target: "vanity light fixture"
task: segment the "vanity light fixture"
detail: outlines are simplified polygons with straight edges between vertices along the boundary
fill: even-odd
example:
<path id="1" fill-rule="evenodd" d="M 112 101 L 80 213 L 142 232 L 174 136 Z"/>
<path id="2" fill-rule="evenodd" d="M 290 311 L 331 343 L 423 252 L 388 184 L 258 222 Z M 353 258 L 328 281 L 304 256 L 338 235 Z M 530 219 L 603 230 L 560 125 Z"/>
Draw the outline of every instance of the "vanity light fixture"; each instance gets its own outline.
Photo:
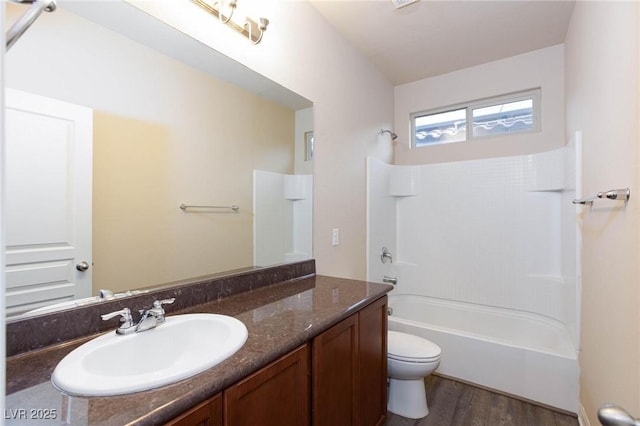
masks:
<path id="1" fill-rule="evenodd" d="M 219 0 L 210 4 L 202 0 L 190 0 L 212 15 L 219 19 L 219 21 L 229 26 L 249 39 L 253 44 L 257 44 L 262 40 L 263 34 L 266 30 L 269 23 L 269 19 L 262 17 L 258 18 L 258 21 L 247 17 L 242 25 L 237 23 L 232 20 L 233 14 L 237 6 L 237 0 Z"/>
<path id="2" fill-rule="evenodd" d="M 237 0 L 232 0 L 228 2 L 222 0 L 214 3 L 214 7 L 218 5 L 219 16 L 218 17 L 220 21 L 225 24 L 229 23 L 233 15 L 233 13 L 237 6 Z M 228 17 L 225 18 L 224 13 L 224 9 L 225 4 L 229 8 Z"/>

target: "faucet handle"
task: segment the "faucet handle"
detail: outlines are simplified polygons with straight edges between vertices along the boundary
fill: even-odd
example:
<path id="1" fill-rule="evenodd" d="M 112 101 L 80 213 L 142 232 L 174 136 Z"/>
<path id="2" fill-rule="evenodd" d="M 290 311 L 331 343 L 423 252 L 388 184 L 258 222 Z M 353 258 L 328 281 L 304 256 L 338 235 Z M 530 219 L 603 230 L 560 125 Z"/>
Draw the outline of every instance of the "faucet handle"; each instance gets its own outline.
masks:
<path id="1" fill-rule="evenodd" d="M 108 320 L 117 316 L 121 316 L 120 322 L 123 322 L 120 326 L 116 331 L 117 334 L 127 334 L 133 329 L 134 325 L 132 316 L 129 308 L 125 308 L 121 310 L 113 312 L 107 314 L 101 315 L 102 320 Z"/>
<path id="2" fill-rule="evenodd" d="M 155 319 L 156 324 L 159 325 L 165 321 L 165 312 L 161 305 L 166 304 L 172 304 L 175 300 L 175 298 L 168 298 L 170 299 L 158 300 L 154 301 L 152 308 L 141 313 L 145 316 L 151 314 Z"/>
<path id="3" fill-rule="evenodd" d="M 168 298 L 170 299 L 158 300 L 154 301 L 153 303 L 153 307 L 156 308 L 161 308 L 162 305 L 166 304 L 170 304 L 174 303 L 175 299 L 176 298 Z"/>
<path id="4" fill-rule="evenodd" d="M 132 321 L 131 312 L 129 308 L 123 308 L 122 310 L 113 312 L 106 314 L 101 315 L 102 320 L 108 320 L 115 317 L 119 315 L 122 316 L 121 321 L 122 322 Z"/>

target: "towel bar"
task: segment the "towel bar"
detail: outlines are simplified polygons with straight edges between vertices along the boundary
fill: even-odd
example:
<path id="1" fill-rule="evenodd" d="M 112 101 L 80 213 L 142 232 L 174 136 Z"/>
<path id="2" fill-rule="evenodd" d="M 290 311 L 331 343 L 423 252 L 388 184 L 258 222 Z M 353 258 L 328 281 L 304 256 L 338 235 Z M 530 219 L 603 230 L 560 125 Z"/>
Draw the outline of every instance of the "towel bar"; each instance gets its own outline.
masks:
<path id="1" fill-rule="evenodd" d="M 615 189 L 604 192 L 598 192 L 595 196 L 579 199 L 575 199 L 571 202 L 574 204 L 587 205 L 592 205 L 595 200 L 600 199 L 621 200 L 627 202 L 630 198 L 630 188 L 624 188 L 622 189 Z"/>

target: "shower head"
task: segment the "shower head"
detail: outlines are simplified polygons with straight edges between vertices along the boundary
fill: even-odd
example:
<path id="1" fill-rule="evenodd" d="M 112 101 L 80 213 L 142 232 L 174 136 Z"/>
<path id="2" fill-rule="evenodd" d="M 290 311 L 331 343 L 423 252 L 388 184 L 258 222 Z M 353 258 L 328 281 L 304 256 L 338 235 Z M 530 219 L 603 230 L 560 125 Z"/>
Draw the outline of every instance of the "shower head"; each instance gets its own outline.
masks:
<path id="1" fill-rule="evenodd" d="M 396 140 L 398 136 L 392 131 L 390 130 L 385 130 L 381 129 L 379 133 L 381 135 L 383 135 L 385 133 L 389 133 L 389 136 L 390 134 L 392 140 Z"/>

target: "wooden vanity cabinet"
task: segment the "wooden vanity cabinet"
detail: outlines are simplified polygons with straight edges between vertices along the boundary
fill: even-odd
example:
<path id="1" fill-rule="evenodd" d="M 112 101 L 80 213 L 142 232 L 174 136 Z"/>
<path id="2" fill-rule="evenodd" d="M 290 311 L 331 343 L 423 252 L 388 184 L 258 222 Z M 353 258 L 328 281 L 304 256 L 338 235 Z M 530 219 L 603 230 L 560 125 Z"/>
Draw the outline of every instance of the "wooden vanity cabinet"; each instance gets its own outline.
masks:
<path id="1" fill-rule="evenodd" d="M 387 308 L 387 295 L 358 312 L 358 320 L 359 356 L 358 399 L 360 416 L 359 424 L 363 426 L 384 425 L 387 415 L 387 321 L 388 317 Z"/>
<path id="2" fill-rule="evenodd" d="M 387 389 L 387 295 L 340 322 L 316 337 L 310 342 L 289 353 L 225 390 L 213 398 L 202 403 L 167 424 L 171 426 L 266 426 L 339 425 L 369 426 L 384 425 L 386 417 Z"/>
<path id="3" fill-rule="evenodd" d="M 166 424 L 165 426 L 223 426 L 223 416 L 222 393 L 220 393 L 215 396 L 205 401 L 174 419 Z"/>
<path id="4" fill-rule="evenodd" d="M 309 345 L 305 344 L 224 391 L 224 417 L 226 426 L 299 426 L 308 425 L 310 417 L 309 398 Z"/>
<path id="5" fill-rule="evenodd" d="M 356 425 L 358 414 L 357 406 L 358 352 L 358 326 L 357 315 L 353 315 L 314 338 L 313 342 L 312 363 L 312 409 L 313 425 Z"/>
<path id="6" fill-rule="evenodd" d="M 367 307 L 314 338 L 312 344 L 312 417 L 314 426 L 353 425 L 371 426 L 384 424 L 386 417 L 387 389 L 386 383 L 387 373 L 387 297 L 385 296 Z"/>
<path id="7" fill-rule="evenodd" d="M 165 426 L 252 426 L 256 425 L 267 426 L 295 426 L 310 425 L 309 392 L 309 345 L 305 344 L 230 387 L 214 397 L 200 404 L 166 424 Z"/>

